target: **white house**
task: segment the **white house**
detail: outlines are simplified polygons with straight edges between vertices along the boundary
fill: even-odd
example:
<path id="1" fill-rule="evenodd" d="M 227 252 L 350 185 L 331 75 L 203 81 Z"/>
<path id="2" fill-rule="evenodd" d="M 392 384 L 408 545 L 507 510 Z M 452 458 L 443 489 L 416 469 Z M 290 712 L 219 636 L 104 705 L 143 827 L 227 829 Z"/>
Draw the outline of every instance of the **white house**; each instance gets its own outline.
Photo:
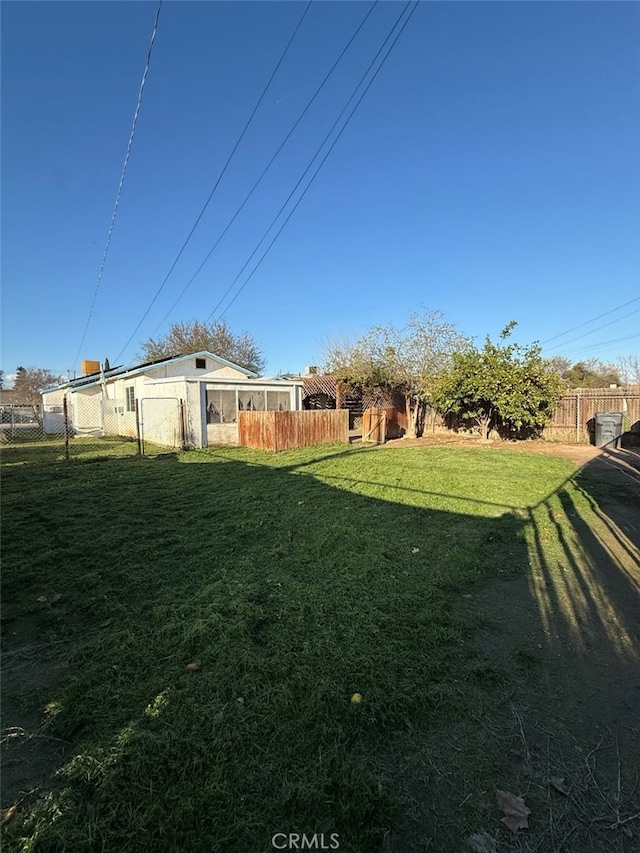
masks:
<path id="1" fill-rule="evenodd" d="M 63 401 L 66 396 L 68 415 L 74 434 L 99 436 L 118 435 L 135 438 L 139 433 L 146 440 L 173 448 L 183 443 L 192 447 L 238 443 L 238 412 L 244 410 L 300 410 L 302 406 L 302 383 L 299 379 L 263 378 L 210 352 L 204 351 L 186 355 L 180 355 L 128 368 L 120 367 L 83 376 L 43 392 L 44 430 L 49 434 L 63 432 Z"/>

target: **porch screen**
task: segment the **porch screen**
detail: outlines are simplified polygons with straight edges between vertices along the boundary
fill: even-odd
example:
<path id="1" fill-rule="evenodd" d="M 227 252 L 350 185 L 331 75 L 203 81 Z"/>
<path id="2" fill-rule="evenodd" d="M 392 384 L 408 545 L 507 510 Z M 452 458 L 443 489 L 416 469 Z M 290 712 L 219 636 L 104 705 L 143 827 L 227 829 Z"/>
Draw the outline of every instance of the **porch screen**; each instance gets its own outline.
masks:
<path id="1" fill-rule="evenodd" d="M 237 423 L 236 391 L 227 390 L 209 390 L 206 392 L 207 412 L 207 423 Z"/>
<path id="2" fill-rule="evenodd" d="M 245 390 L 238 391 L 238 406 L 239 410 L 250 411 L 265 411 L 265 394 L 263 390 L 243 389 Z"/>
<path id="3" fill-rule="evenodd" d="M 290 411 L 290 393 L 287 391 L 267 391 L 267 410 L 272 411 Z"/>

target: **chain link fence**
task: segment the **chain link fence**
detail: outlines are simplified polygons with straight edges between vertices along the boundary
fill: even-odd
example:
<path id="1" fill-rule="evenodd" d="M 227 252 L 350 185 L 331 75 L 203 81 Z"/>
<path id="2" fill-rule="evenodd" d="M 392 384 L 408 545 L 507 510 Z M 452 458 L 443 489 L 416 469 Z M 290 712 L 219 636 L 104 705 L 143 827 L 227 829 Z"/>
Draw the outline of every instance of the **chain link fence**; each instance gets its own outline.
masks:
<path id="1" fill-rule="evenodd" d="M 59 403 L 29 406 L 5 405 L 0 408 L 0 443 L 4 452 L 15 450 L 25 451 L 12 455 L 21 457 L 31 449 L 38 451 L 38 457 L 52 460 L 79 460 L 104 457 L 121 457 L 172 452 L 185 446 L 185 405 L 179 398 L 153 398 L 106 399 L 100 394 L 66 394 Z"/>
<path id="2" fill-rule="evenodd" d="M 0 440 L 3 444 L 10 443 L 21 443 L 36 440 L 43 435 L 43 410 L 41 405 L 37 404 L 32 405 L 10 404 L 0 406 Z"/>

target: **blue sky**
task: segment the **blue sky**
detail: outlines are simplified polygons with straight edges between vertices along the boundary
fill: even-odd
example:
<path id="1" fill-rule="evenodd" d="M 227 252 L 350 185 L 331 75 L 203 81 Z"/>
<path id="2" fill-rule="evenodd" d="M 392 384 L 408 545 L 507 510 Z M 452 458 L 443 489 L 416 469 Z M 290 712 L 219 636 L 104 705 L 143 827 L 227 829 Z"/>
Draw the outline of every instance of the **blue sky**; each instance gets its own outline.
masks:
<path id="1" fill-rule="evenodd" d="M 268 358 L 268 372 L 296 370 L 321 359 L 322 342 L 336 335 L 357 336 L 372 324 L 403 323 L 414 309 L 438 309 L 478 342 L 517 319 L 516 341 L 549 340 L 640 295 L 640 5 L 626 2 L 513 2 L 422 2 L 316 179 L 259 269 L 225 315 L 233 330 L 252 332 Z M 110 249 L 85 342 L 74 365 L 95 289 L 157 6 L 150 2 L 4 2 L 2 8 L 3 342 L 1 368 L 11 374 L 20 363 L 65 372 L 86 357 L 115 362 L 178 254 L 306 5 L 300 2 L 164 2 Z M 204 258 L 372 4 L 315 0 L 196 231 L 146 319 L 116 363 L 134 363 L 141 342 L 166 330 L 171 321 L 207 318 L 295 185 L 403 8 L 400 2 L 380 2 L 249 203 L 162 327 L 159 323 Z M 545 353 L 609 359 L 640 352 L 640 300 L 548 344 Z"/>

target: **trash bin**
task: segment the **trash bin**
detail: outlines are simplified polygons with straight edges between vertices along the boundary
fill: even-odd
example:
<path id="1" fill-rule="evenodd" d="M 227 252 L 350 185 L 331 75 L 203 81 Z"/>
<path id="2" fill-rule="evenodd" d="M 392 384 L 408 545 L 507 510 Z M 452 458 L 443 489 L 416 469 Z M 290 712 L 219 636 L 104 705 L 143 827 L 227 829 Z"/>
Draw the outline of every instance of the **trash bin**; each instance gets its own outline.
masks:
<path id="1" fill-rule="evenodd" d="M 622 434 L 623 420 L 623 413 L 613 412 L 614 413 L 597 413 L 595 416 L 595 444 L 599 447 L 619 447 Z"/>

